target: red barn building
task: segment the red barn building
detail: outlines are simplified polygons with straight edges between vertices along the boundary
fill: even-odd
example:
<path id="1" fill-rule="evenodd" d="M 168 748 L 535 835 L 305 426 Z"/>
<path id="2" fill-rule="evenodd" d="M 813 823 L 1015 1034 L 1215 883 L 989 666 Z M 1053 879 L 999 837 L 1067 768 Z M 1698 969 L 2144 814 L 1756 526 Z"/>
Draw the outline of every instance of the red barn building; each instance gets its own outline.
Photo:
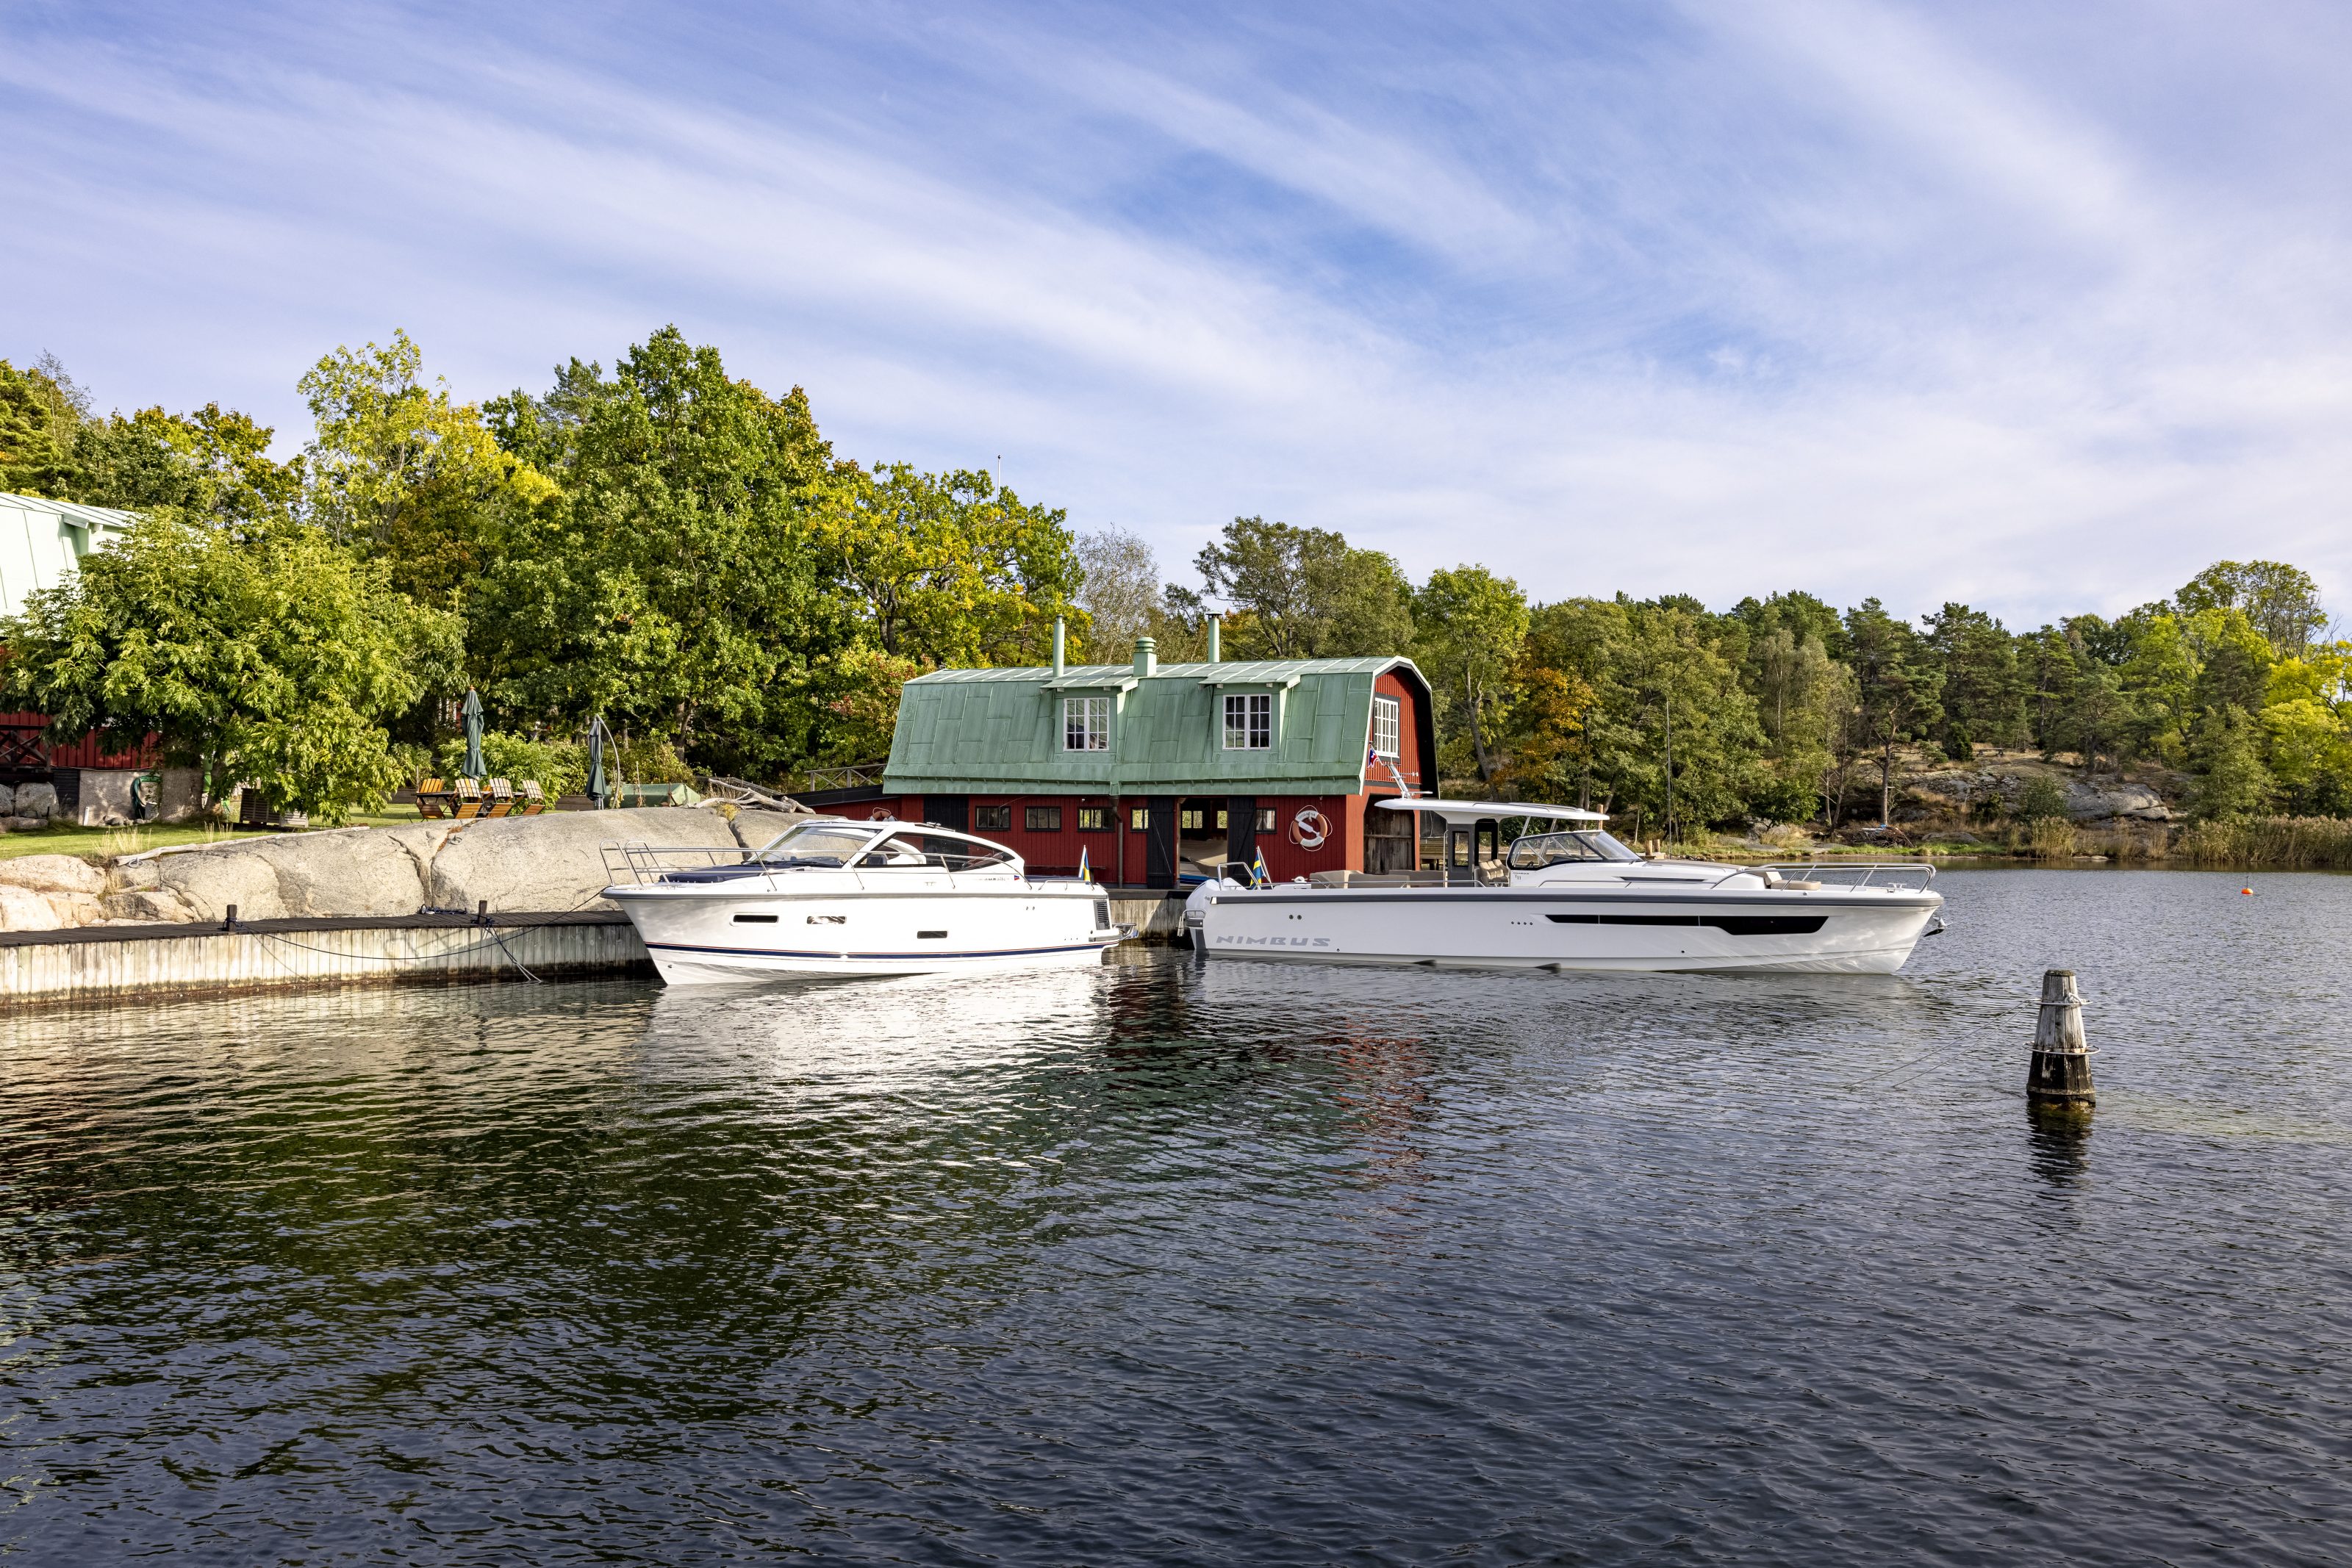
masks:
<path id="1" fill-rule="evenodd" d="M 1412 870 L 1419 853 L 1412 814 L 1370 810 L 1379 800 L 1434 786 L 1436 765 L 1429 684 L 1403 657 L 1228 662 L 1211 662 L 1160 665 L 1147 637 L 1129 664 L 938 671 L 906 683 L 883 785 L 852 798 L 820 798 L 821 809 L 855 816 L 888 816 L 963 830 L 1006 843 L 1040 873 L 1073 872 L 1083 862 L 1103 882 L 1163 887 L 1225 861 L 1263 861 L 1278 881 L 1328 870 Z"/>

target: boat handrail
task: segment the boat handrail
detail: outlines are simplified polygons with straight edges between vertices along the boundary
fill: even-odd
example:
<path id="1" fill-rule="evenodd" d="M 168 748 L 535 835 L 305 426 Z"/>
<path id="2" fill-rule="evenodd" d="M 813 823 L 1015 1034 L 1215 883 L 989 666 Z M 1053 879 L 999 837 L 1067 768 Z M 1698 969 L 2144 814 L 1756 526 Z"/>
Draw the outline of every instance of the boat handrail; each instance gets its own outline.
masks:
<path id="1" fill-rule="evenodd" d="M 1867 886 L 1878 873 L 1923 873 L 1919 886 L 1923 890 L 1932 883 L 1937 868 L 1930 862 L 1916 860 L 1895 860 L 1834 862 L 1809 860 L 1776 862 L 1732 867 L 1712 885 L 1717 885 L 1733 876 L 1748 873 L 1800 872 L 1806 874 L 1801 880 L 1817 880 L 1822 873 L 1862 873 L 1855 886 Z"/>
<path id="2" fill-rule="evenodd" d="M 743 864 L 754 852 L 739 844 L 698 846 L 657 846 L 641 842 L 601 845 L 601 852 L 611 883 L 642 884 L 656 883 L 672 871 L 702 870 Z"/>

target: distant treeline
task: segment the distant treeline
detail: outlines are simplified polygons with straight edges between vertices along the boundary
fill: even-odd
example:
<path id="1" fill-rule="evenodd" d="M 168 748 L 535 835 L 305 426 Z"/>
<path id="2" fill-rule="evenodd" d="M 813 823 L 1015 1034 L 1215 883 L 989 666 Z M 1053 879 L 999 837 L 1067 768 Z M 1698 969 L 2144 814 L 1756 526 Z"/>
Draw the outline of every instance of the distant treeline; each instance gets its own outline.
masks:
<path id="1" fill-rule="evenodd" d="M 1529 601 L 1514 580 L 1475 565 L 1441 570 L 1415 588 L 1385 556 L 1350 549 L 1339 535 L 1244 517 L 1196 559 L 1202 586 L 1156 586 L 1148 550 L 1129 535 L 1085 535 L 1078 548 L 1097 634 L 1146 630 L 1180 651 L 1197 650 L 1208 605 L 1229 605 L 1224 646 L 1244 657 L 1412 651 L 1438 692 L 1444 773 L 1515 798 L 1587 803 L 1631 820 L 1637 831 L 1769 821 L 1884 820 L 1907 758 L 1968 760 L 1984 745 L 2074 754 L 2094 768 L 2147 760 L 2191 773 L 2197 816 L 2234 819 L 2278 810 L 2328 817 L 2352 812 L 2351 644 L 2320 641 L 2327 621 L 2311 578 L 2283 563 L 2222 561 L 2200 573 L 2171 598 L 2111 621 L 2087 612 L 2022 633 L 1965 604 L 1948 603 L 1915 622 L 1893 616 L 1874 599 L 1842 611 L 1801 591 L 1748 599 L 1718 614 L 1689 596 Z"/>
<path id="2" fill-rule="evenodd" d="M 1093 658 L 1119 659 L 1147 632 L 1171 660 L 1201 653 L 1209 611 L 1223 611 L 1228 657 L 1411 653 L 1438 691 L 1442 770 L 1499 794 L 1591 803 L 1647 833 L 1706 824 L 1879 817 L 1920 746 L 1957 759 L 1987 744 L 2077 754 L 2095 767 L 2147 758 L 2191 773 L 2200 816 L 2352 815 L 2347 663 L 2307 575 L 2280 562 L 2217 563 L 2167 600 L 2111 621 L 2084 613 L 2023 633 L 1961 603 L 1906 621 L 1871 601 L 1843 611 L 1802 591 L 1748 599 L 1720 614 L 1685 596 L 1529 601 L 1511 578 L 1469 564 L 1412 583 L 1391 559 L 1328 531 L 1238 517 L 1195 559 L 1196 583 L 1168 584 L 1143 542 L 1112 528 L 1074 534 L 1064 512 L 1024 501 L 980 470 L 939 474 L 836 457 L 798 387 L 778 397 L 727 375 L 719 353 L 665 328 L 605 368 L 572 360 L 545 390 L 465 403 L 426 379 L 409 339 L 325 355 L 301 382 L 315 429 L 299 457 L 273 460 L 270 431 L 220 407 L 99 414 L 61 365 L 0 366 L 0 489 L 140 511 L 132 535 L 1 630 L 7 703 L 54 715 L 61 730 L 152 728 L 175 756 L 328 821 L 376 800 L 404 775 L 431 769 L 467 686 L 478 688 L 506 754 L 551 759 L 598 714 L 627 738 L 634 769 L 772 778 L 885 754 L 900 683 L 929 667 L 1042 662 L 1057 615 Z"/>

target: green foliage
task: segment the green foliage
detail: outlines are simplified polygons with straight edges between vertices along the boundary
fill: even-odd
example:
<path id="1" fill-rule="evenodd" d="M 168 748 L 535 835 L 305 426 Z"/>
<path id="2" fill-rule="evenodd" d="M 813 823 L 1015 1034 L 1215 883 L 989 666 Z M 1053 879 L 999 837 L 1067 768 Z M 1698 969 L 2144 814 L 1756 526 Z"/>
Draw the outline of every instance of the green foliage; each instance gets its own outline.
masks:
<path id="1" fill-rule="evenodd" d="M 2238 611 L 2253 626 L 2277 658 L 2299 657 L 2328 622 L 2315 583 L 2308 574 L 2286 563 L 2260 560 L 2243 563 L 2225 560 L 2207 568 L 2175 594 L 2175 601 L 2183 614 L 2193 616 L 2208 611 Z"/>
<path id="2" fill-rule="evenodd" d="M 589 764 L 585 745 L 576 741 L 535 740 L 530 737 L 490 729 L 482 737 L 482 754 L 487 778 L 504 778 L 517 784 L 526 779 L 537 780 L 549 799 L 582 792 L 585 786 Z M 439 777 L 453 778 L 462 772 L 466 746 L 461 734 L 449 738 L 440 746 L 434 759 Z"/>
<path id="3" fill-rule="evenodd" d="M 676 747 L 705 756 L 715 771 L 764 776 L 824 747 L 827 704 L 843 694 L 840 662 L 856 638 L 853 607 L 829 591 L 806 506 L 829 458 L 798 390 L 780 401 L 728 376 L 718 354 L 667 328 L 625 356 L 611 375 L 575 360 L 541 400 L 516 393 L 488 409 L 502 447 L 559 486 L 555 498 L 510 516 L 496 533 L 486 568 L 465 594 L 469 651 L 484 697 L 509 719 L 576 730 L 600 713 L 615 730 L 666 734 Z"/>
<path id="4" fill-rule="evenodd" d="M 1528 605 L 1515 581 L 1494 575 L 1481 565 L 1435 571 L 1412 601 L 1412 618 L 1422 631 L 1415 651 L 1438 698 L 1441 745 L 1459 735 L 1468 739 L 1478 777 L 1491 785 L 1499 761 L 1489 741 L 1510 698 L 1508 681 L 1521 657 L 1529 624 Z"/>
<path id="5" fill-rule="evenodd" d="M 1412 586 L 1388 555 L 1349 547 L 1342 535 L 1252 517 L 1237 517 L 1195 559 L 1209 595 L 1231 606 L 1228 656 L 1248 658 L 1337 657 L 1389 653 L 1410 646 L 1412 639 Z"/>
<path id="6" fill-rule="evenodd" d="M 2030 823 L 2067 818 L 2067 792 L 2056 780 L 2045 774 L 2037 774 L 2029 779 L 2012 814 L 2020 821 Z"/>
<path id="7" fill-rule="evenodd" d="M 173 509 L 192 519 L 243 528 L 289 515 L 302 490 L 302 462 L 277 463 L 267 455 L 274 433 L 247 415 L 210 403 L 188 414 L 171 414 L 157 407 L 88 422 L 79 429 L 74 452 L 79 477 L 72 498 L 95 505 L 139 510 Z"/>
<path id="8" fill-rule="evenodd" d="M 1528 669 L 1552 671 L 1589 691 L 1572 750 L 1559 771 L 1574 770 L 1575 798 L 1627 819 L 1637 835 L 1668 827 L 1669 759 L 1675 826 L 1742 821 L 1748 791 L 1759 780 L 1758 758 L 1764 738 L 1738 666 L 1724 652 L 1725 629 L 1717 619 L 1672 602 L 1621 599 L 1571 600 L 1538 608 L 1531 616 L 1526 659 Z"/>
<path id="9" fill-rule="evenodd" d="M 488 563 L 500 523 L 555 497 L 556 486 L 522 458 L 501 449 L 475 404 L 455 404 L 446 386 L 429 390 L 421 381 L 422 353 L 404 331 L 395 331 L 390 346 L 337 350 L 320 360 L 299 383 L 316 420 L 316 434 L 309 448 L 309 516 L 342 542 L 357 545 L 388 564 L 396 588 L 424 601 L 450 605 Z"/>
<path id="10" fill-rule="evenodd" d="M 432 380 L 407 335 L 323 356 L 299 383 L 316 422 L 301 459 L 274 461 L 269 430 L 221 407 L 98 415 L 61 365 L 0 366 L 0 487 L 136 510 L 149 521 L 73 589 L 34 604 L 15 632 L 16 700 L 77 724 L 156 725 L 174 750 L 326 818 L 373 797 L 410 747 L 447 749 L 451 727 L 435 695 L 476 684 L 491 713 L 508 775 L 572 777 L 567 740 L 600 714 L 641 753 L 641 779 L 783 775 L 887 752 L 902 682 L 932 667 L 1043 662 L 1055 615 L 1068 619 L 1074 657 L 1123 662 L 1142 633 L 1171 661 L 1202 656 L 1211 604 L 1225 606 L 1224 649 L 1234 658 L 1412 653 L 1433 684 L 1441 758 L 1495 790 L 1609 807 L 1643 833 L 1675 826 L 1822 814 L 1833 824 L 1869 784 L 1888 810 L 1905 756 L 2029 744 L 2099 767 L 2149 760 L 2192 770 L 2203 818 L 2352 811 L 2352 645 L 2315 643 L 2327 620 L 2310 576 L 2283 562 L 2216 562 L 2166 602 L 2013 632 L 1968 604 L 1946 603 L 1915 625 L 1872 601 L 1842 614 L 1803 591 L 1747 599 L 1720 616 L 1686 595 L 1528 604 L 1514 581 L 1480 565 L 1440 570 L 1416 591 L 1391 559 L 1328 530 L 1236 517 L 1196 559 L 1198 587 L 1162 583 L 1147 545 L 1113 528 L 1074 538 L 1064 513 L 1003 490 L 990 474 L 836 460 L 799 387 L 776 397 L 730 375 L 718 352 L 665 327 L 604 367 L 571 360 L 545 392 L 466 402 Z"/>
<path id="11" fill-rule="evenodd" d="M 1845 626 L 1858 699 L 1855 711 L 1859 737 L 1864 748 L 1876 751 L 1881 789 L 1881 821 L 1890 819 L 1898 744 L 1926 733 L 1942 719 L 1941 677 L 1928 649 L 1913 627 L 1888 615 L 1876 599 L 1870 599 L 1846 614 Z"/>
<path id="12" fill-rule="evenodd" d="M 1998 620 L 1963 604 L 1947 602 L 1938 612 L 1926 618 L 1927 630 L 1923 647 L 1926 663 L 1931 665 L 1943 715 L 1932 728 L 1948 758 L 1968 761 L 1974 743 L 2013 747 L 2025 737 L 2025 695 L 2012 640 Z"/>
<path id="13" fill-rule="evenodd" d="M 70 737 L 101 727 L 158 734 L 173 759 L 203 765 L 214 793 L 244 780 L 276 807 L 298 809 L 330 823 L 379 805 L 402 775 L 383 724 L 423 697 L 456 686 L 461 649 L 455 618 L 415 604 L 391 588 L 383 572 L 308 526 L 282 522 L 245 536 L 161 515 L 142 520 L 114 548 L 90 555 L 63 587 L 29 595 L 24 614 L 0 627 L 10 652 L 5 682 L 8 702 L 53 716 L 53 733 Z"/>
<path id="14" fill-rule="evenodd" d="M 929 476 L 901 463 L 867 470 L 844 465 L 814 489 L 809 512 L 813 540 L 853 607 L 860 631 L 885 653 L 929 668 L 1042 662 L 1049 647 L 1051 622 L 1057 613 L 1083 620 L 1074 601 L 1082 576 L 1064 512 L 1025 505 L 1011 490 L 999 491 L 985 471 Z"/>
<path id="15" fill-rule="evenodd" d="M 1746 809 L 1752 815 L 1773 822 L 1801 823 L 1811 819 L 1821 810 L 1822 797 L 1818 789 L 1804 779 L 1767 773 L 1757 779 L 1747 791 Z"/>
<path id="16" fill-rule="evenodd" d="M 2264 762 L 2258 742 L 2259 728 L 2242 709 L 2230 707 L 2208 714 L 2200 726 L 2195 746 L 2201 772 L 2192 803 L 2192 816 L 2200 819 L 2222 819 L 2260 814 L 2273 804 L 2278 786 Z"/>
<path id="17" fill-rule="evenodd" d="M 81 416 L 68 386 L 45 366 L 23 371 L 0 359 L 0 491 L 72 500 L 80 476 L 72 460 L 72 449 Z"/>

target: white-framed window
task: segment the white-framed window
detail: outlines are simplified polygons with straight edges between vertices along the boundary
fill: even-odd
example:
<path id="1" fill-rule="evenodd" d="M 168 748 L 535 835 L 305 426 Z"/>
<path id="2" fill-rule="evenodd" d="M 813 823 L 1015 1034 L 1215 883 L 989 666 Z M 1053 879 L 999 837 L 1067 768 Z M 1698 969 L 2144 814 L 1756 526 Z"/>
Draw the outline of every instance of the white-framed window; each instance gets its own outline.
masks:
<path id="1" fill-rule="evenodd" d="M 1230 694 L 1223 696 L 1223 748 L 1228 749 L 1266 749 L 1272 747 L 1273 725 L 1273 697 L 1271 694 Z"/>
<path id="2" fill-rule="evenodd" d="M 1065 749 L 1071 751 L 1096 751 L 1108 747 L 1110 716 L 1110 698 L 1100 695 L 1070 697 L 1064 700 Z"/>
<path id="3" fill-rule="evenodd" d="M 1401 705 L 1398 698 L 1376 695 L 1372 699 L 1371 749 L 1377 758 L 1394 759 L 1400 757 Z"/>

